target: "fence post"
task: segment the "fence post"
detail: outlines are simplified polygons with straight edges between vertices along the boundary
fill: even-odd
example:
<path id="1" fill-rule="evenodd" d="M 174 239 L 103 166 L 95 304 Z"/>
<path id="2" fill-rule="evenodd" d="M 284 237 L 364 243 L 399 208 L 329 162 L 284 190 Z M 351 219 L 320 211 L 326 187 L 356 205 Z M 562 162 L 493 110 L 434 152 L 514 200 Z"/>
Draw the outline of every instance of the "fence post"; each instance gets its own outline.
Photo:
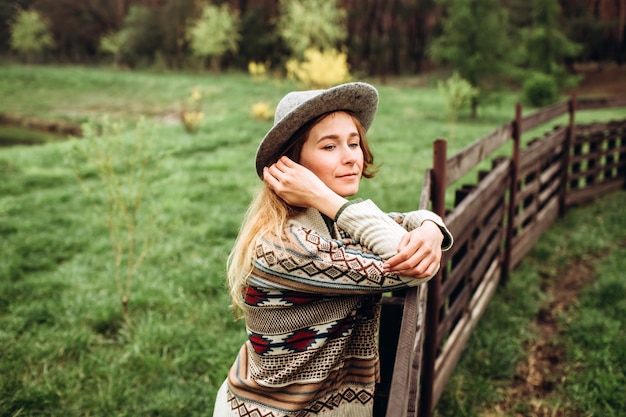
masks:
<path id="1" fill-rule="evenodd" d="M 564 216 L 566 209 L 566 200 L 568 189 L 569 179 L 570 157 L 573 141 L 575 125 L 576 94 L 572 93 L 571 97 L 568 104 L 569 120 L 568 129 L 567 129 L 565 141 L 563 145 L 563 156 L 562 179 L 559 198 L 559 216 Z"/>
<path id="2" fill-rule="evenodd" d="M 430 417 L 434 406 L 433 399 L 433 392 L 435 376 L 435 365 L 437 354 L 439 338 L 439 319 L 441 300 L 441 288 L 442 270 L 440 269 L 436 276 L 428 282 L 425 336 L 422 369 L 423 369 L 419 410 L 419 417 Z M 431 197 L 433 211 L 444 219 L 445 211 L 447 141 L 438 138 L 434 143 Z"/>
<path id="3" fill-rule="evenodd" d="M 513 123 L 513 146 L 510 177 L 511 179 L 509 193 L 508 219 L 507 224 L 505 248 L 504 257 L 501 274 L 501 283 L 504 284 L 508 279 L 511 268 L 511 263 L 517 206 L 516 202 L 519 177 L 519 170 L 520 148 L 522 129 L 522 104 L 517 102 L 515 110 L 515 119 Z"/>

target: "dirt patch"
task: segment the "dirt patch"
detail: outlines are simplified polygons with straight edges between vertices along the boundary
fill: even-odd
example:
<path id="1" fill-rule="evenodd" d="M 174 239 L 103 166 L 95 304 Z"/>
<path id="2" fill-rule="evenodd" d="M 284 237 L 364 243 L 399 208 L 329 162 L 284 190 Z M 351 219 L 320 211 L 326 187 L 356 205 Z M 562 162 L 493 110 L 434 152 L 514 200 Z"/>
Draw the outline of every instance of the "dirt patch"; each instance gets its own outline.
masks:
<path id="1" fill-rule="evenodd" d="M 566 400 L 556 405 L 545 400 L 566 380 L 564 367 L 565 347 L 559 343 L 559 336 L 563 330 L 557 319 L 560 315 L 568 310 L 578 300 L 580 291 L 598 278 L 592 265 L 607 254 L 603 252 L 573 262 L 565 272 L 556 276 L 544 276 L 542 289 L 550 295 L 551 302 L 539 311 L 534 321 L 534 326 L 537 330 L 537 339 L 528 343 L 525 348 L 528 353 L 527 360 L 519 365 L 511 386 L 503 389 L 502 394 L 505 399 L 496 406 L 494 411 L 485 414 L 489 417 L 512 415 L 520 417 L 530 415 L 537 417 L 574 417 L 579 415 L 567 406 Z M 626 246 L 626 240 L 619 245 Z"/>
<path id="2" fill-rule="evenodd" d="M 59 121 L 49 121 L 38 119 L 33 117 L 17 116 L 0 113 L 0 125 L 14 126 L 65 136 L 69 135 L 74 136 L 81 136 L 81 127 L 67 122 Z"/>
<path id="3" fill-rule="evenodd" d="M 583 77 L 582 82 L 575 88 L 568 92 L 576 92 L 577 96 L 582 97 L 601 97 L 626 96 L 626 65 L 619 66 L 619 65 L 612 63 L 607 64 L 586 64 L 575 67 L 575 72 Z"/>

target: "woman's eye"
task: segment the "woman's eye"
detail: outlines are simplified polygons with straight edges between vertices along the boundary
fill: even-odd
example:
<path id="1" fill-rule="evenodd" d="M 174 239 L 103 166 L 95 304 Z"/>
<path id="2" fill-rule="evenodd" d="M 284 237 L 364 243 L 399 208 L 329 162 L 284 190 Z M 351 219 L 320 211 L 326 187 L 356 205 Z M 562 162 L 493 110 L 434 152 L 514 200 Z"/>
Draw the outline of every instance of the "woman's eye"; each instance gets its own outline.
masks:
<path id="1" fill-rule="evenodd" d="M 335 145 L 327 145 L 323 147 L 323 149 L 328 150 L 333 150 L 335 147 Z"/>
<path id="2" fill-rule="evenodd" d="M 358 148 L 360 146 L 359 143 L 351 143 L 349 146 L 352 148 Z"/>

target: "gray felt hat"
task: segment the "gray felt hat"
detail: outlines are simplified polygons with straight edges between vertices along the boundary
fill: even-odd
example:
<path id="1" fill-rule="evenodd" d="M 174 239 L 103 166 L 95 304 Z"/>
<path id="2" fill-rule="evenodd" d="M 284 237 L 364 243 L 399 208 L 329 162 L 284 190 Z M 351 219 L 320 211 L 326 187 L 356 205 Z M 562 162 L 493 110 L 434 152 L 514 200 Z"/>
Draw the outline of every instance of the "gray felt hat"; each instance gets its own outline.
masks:
<path id="1" fill-rule="evenodd" d="M 371 125 L 378 106 L 378 92 L 373 86 L 360 82 L 353 82 L 344 84 L 325 90 L 296 91 L 288 93 L 278 104 L 275 112 L 274 125 L 265 136 L 259 145 L 256 155 L 256 168 L 258 176 L 262 178 L 263 174 L 263 168 L 272 164 L 277 160 L 286 147 L 287 143 L 300 127 L 316 117 L 329 112 L 344 110 L 353 112 L 359 119 L 363 128 L 367 131 Z"/>

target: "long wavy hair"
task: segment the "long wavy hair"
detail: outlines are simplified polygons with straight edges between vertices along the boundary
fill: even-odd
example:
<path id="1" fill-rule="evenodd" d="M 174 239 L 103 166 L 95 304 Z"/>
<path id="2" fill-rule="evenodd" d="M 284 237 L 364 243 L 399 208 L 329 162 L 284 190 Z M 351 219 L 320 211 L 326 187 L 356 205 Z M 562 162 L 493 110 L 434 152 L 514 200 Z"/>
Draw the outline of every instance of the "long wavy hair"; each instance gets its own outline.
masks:
<path id="1" fill-rule="evenodd" d="M 305 211 L 305 208 L 288 205 L 264 183 L 251 202 L 244 216 L 243 222 L 236 240 L 227 261 L 227 271 L 228 281 L 235 317 L 240 318 L 245 315 L 246 307 L 243 298 L 243 291 L 247 285 L 248 279 L 252 271 L 255 246 L 258 239 L 270 235 L 277 236 L 280 240 L 288 220 Z M 286 147 L 275 159 L 285 155 L 296 162 L 300 162 L 300 154 L 312 128 L 318 123 L 330 115 L 338 112 L 329 112 L 313 119 L 301 127 L 289 140 Z M 351 112 L 341 111 L 350 115 L 354 122 L 360 137 L 360 144 L 364 157 L 362 177 L 371 178 L 375 176 L 377 167 L 373 164 L 374 158 L 366 139 L 365 131 L 357 117 Z"/>

